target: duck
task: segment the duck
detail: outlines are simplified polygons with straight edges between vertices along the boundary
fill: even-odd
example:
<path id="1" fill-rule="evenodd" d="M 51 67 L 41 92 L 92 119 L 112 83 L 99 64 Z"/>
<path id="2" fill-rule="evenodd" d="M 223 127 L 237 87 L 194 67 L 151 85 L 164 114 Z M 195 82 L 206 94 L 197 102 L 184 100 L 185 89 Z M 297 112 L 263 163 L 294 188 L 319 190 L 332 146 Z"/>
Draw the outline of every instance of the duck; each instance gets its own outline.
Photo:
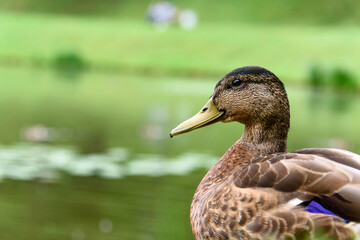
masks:
<path id="1" fill-rule="evenodd" d="M 219 122 L 238 122 L 245 125 L 242 136 L 225 153 L 203 178 L 195 192 L 190 209 L 190 222 L 195 240 L 281 239 L 354 239 L 359 236 L 352 226 L 360 221 L 360 156 L 350 151 L 332 148 L 309 148 L 287 153 L 287 137 L 290 126 L 290 106 L 284 85 L 276 75 L 267 69 L 256 66 L 246 66 L 235 69 L 224 76 L 216 85 L 213 93 L 203 108 L 194 116 L 180 124 L 169 133 L 171 137 L 189 132 Z"/>

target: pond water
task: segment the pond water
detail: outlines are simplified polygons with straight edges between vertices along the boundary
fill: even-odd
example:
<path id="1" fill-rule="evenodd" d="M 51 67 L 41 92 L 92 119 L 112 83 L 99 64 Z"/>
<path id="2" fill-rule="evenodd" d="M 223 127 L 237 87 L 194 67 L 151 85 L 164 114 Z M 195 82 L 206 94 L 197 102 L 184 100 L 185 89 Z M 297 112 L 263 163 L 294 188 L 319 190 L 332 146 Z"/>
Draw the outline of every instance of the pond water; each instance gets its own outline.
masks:
<path id="1" fill-rule="evenodd" d="M 0 213 L 0 239 L 70 239 L 75 240 L 94 239 L 137 239 L 141 240 L 192 239 L 189 221 L 189 208 L 194 191 L 205 173 L 241 135 L 243 128 L 239 123 L 218 124 L 170 139 L 169 131 L 179 123 L 197 112 L 205 103 L 218 79 L 183 79 L 171 77 L 158 77 L 89 72 L 70 80 L 51 71 L 35 69 L 0 68 L 0 113 L 2 117 L 0 123 Z M 307 147 L 338 147 L 360 153 L 359 129 L 360 115 L 360 98 L 356 95 L 335 93 L 329 90 L 315 91 L 304 87 L 286 85 L 291 105 L 291 127 L 288 146 L 289 151 Z"/>

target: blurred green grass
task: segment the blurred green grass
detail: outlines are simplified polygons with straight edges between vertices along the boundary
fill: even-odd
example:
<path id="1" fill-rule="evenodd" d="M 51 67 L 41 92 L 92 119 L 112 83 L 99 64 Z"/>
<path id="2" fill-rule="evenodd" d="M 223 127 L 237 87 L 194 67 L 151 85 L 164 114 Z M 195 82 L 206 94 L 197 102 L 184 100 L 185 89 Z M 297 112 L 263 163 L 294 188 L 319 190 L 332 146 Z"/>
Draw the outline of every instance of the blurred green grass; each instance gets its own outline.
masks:
<path id="1" fill-rule="evenodd" d="M 51 67 L 56 58 L 65 52 L 75 53 L 83 59 L 86 67 L 97 70 L 147 74 L 158 76 L 216 77 L 218 79 L 231 69 L 246 65 L 259 65 L 270 69 L 274 72 L 286 83 L 302 84 L 308 75 L 309 69 L 312 63 L 319 63 L 331 68 L 339 66 L 351 72 L 360 80 L 360 70 L 358 66 L 360 59 L 360 33 L 355 26 L 331 26 L 283 25 L 252 24 L 228 22 L 224 23 L 202 23 L 193 31 L 185 31 L 177 27 L 171 28 L 166 32 L 162 33 L 157 32 L 153 27 L 142 20 L 95 18 L 85 18 L 39 14 L 1 13 L 0 21 L 0 65 L 23 65 L 37 67 Z"/>
<path id="2" fill-rule="evenodd" d="M 243 1 L 231 0 L 224 1 L 210 0 L 205 1 L 197 0 L 172 0 L 179 8 L 191 8 L 198 12 L 202 21 L 209 22 L 235 22 L 278 23 L 313 24 L 323 24 L 327 25 L 340 24 L 357 24 L 360 16 L 360 4 L 358 1 L 348 0 L 336 1 L 338 0 L 319 0 L 315 1 L 307 0 L 294 0 L 290 1 L 286 0 L 269 1 L 265 0 L 241 0 Z M 0 9 L 11 11 L 26 12 L 48 13 L 66 15 L 89 16 L 104 16 L 113 18 L 140 19 L 144 18 L 144 13 L 149 4 L 156 1 L 146 0 L 109 0 L 105 1 L 91 0 L 65 0 L 59 1 L 37 0 L 2 0 L 0 3 Z"/>

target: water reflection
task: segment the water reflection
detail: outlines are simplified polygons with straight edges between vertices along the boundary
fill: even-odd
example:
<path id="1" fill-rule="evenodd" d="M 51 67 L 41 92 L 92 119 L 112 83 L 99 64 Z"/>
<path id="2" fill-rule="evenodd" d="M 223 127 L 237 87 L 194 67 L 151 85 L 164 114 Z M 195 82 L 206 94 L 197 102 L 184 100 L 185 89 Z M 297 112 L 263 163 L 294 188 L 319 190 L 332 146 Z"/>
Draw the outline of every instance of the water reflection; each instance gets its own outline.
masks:
<path id="1" fill-rule="evenodd" d="M 353 104 L 355 104 L 357 100 L 358 99 L 356 94 L 348 93 L 341 92 L 341 91 L 337 92 L 329 91 L 326 89 L 313 88 L 309 93 L 309 105 L 311 110 L 318 110 L 324 108 L 328 108 L 331 112 L 336 113 L 345 113 L 350 110 L 351 110 Z"/>
<path id="2" fill-rule="evenodd" d="M 63 171 L 71 175 L 78 176 L 99 176 L 104 178 L 117 179 L 127 176 L 137 175 L 152 176 L 175 175 L 184 175 L 194 170 L 201 168 L 210 168 L 214 163 L 218 159 L 205 154 L 191 153 L 187 153 L 171 159 L 157 154 L 137 154 L 131 157 L 127 150 L 122 148 L 113 148 L 108 150 L 102 154 L 90 154 L 84 155 L 79 153 L 75 148 L 52 146 L 40 144 L 19 144 L 11 146 L 0 146 L 0 178 L 6 178 L 24 180 L 39 179 L 46 182 L 51 182 L 56 181 L 59 177 L 59 171 Z"/>

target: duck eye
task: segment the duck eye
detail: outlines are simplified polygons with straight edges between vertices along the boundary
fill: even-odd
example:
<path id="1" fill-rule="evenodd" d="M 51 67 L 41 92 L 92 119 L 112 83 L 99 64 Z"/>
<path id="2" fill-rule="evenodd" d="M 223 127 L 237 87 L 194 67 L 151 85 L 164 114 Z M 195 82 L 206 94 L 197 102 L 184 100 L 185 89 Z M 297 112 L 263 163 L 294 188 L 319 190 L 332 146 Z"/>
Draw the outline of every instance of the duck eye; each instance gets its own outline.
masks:
<path id="1" fill-rule="evenodd" d="M 237 79 L 236 79 L 232 81 L 232 86 L 239 86 L 241 84 L 241 80 Z"/>

